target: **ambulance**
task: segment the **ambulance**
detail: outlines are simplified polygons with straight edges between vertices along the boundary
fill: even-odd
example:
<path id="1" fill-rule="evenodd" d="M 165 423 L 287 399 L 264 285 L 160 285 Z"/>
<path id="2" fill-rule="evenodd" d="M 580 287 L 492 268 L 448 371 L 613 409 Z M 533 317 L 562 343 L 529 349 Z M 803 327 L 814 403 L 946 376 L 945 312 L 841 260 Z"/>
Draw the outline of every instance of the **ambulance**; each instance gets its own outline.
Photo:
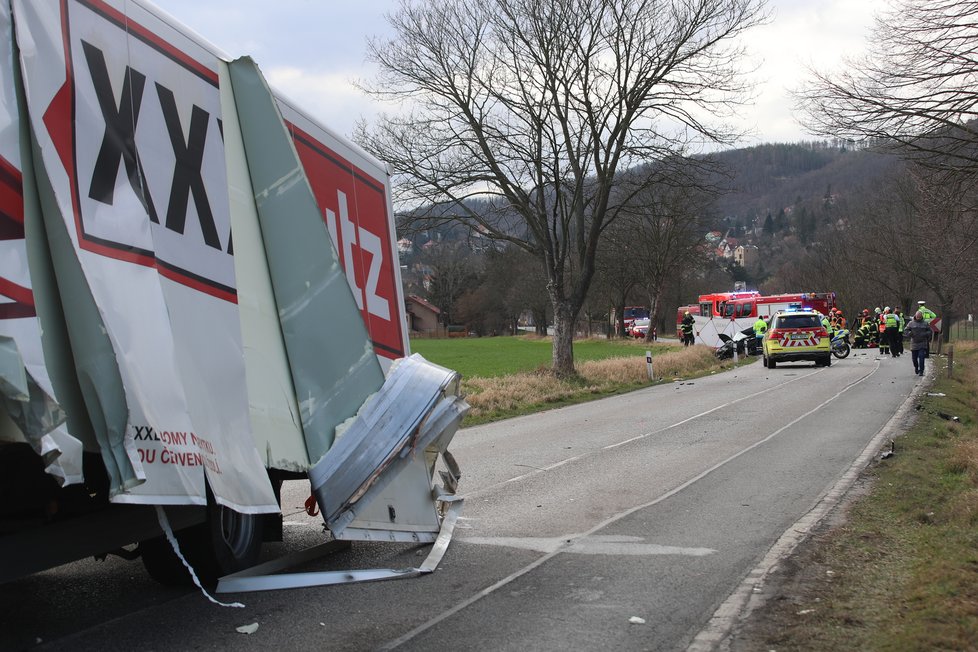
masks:
<path id="1" fill-rule="evenodd" d="M 764 367 L 773 369 L 781 362 L 812 361 L 817 366 L 831 366 L 830 335 L 821 322 L 822 317 L 820 313 L 811 309 L 805 309 L 799 306 L 776 312 L 771 318 L 769 327 L 762 341 Z"/>

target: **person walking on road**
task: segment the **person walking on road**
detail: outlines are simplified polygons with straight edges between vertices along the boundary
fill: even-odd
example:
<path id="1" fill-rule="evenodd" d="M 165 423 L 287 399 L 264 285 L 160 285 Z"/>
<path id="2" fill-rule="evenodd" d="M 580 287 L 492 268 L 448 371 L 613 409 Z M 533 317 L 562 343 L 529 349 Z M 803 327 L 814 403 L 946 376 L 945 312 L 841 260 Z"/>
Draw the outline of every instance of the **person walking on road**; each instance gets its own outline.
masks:
<path id="1" fill-rule="evenodd" d="M 928 323 L 924 321 L 923 314 L 918 310 L 914 315 L 913 320 L 908 323 L 904 331 L 904 335 L 910 339 L 911 345 L 911 355 L 916 375 L 923 376 L 924 372 L 925 360 L 928 354 L 928 346 L 931 335 L 931 329 Z"/>

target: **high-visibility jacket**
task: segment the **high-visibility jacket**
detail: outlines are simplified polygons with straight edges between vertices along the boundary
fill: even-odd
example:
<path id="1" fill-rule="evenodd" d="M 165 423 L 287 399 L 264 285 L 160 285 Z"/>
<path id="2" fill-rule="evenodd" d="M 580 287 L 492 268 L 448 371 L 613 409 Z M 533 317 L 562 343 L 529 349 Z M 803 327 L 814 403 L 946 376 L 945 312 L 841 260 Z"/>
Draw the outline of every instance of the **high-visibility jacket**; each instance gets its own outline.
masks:
<path id="1" fill-rule="evenodd" d="M 760 337 L 768 330 L 768 326 L 764 319 L 758 318 L 753 325 L 753 330 L 756 337 Z"/>
<path id="2" fill-rule="evenodd" d="M 887 313 L 884 317 L 884 321 L 886 329 L 894 328 L 893 329 L 898 328 L 899 324 L 899 320 L 896 314 L 891 313 Z"/>
<path id="3" fill-rule="evenodd" d="M 924 305 L 920 305 L 917 311 L 921 312 L 924 321 L 927 322 L 937 317 L 936 313 L 935 313 Z"/>

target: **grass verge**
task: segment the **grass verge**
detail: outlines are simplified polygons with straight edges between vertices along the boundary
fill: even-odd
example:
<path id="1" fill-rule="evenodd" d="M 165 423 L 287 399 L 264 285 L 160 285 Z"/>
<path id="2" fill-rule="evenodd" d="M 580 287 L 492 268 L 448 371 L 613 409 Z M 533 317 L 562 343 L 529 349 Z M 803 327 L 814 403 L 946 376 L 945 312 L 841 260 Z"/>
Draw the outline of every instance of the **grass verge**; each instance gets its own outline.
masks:
<path id="1" fill-rule="evenodd" d="M 411 350 L 438 364 L 459 372 L 464 378 L 473 377 L 489 378 L 549 369 L 552 363 L 552 338 L 529 335 L 510 337 L 459 338 L 439 339 L 417 339 L 411 341 Z M 644 360 L 644 351 L 651 349 L 654 355 L 662 351 L 673 350 L 676 346 L 668 343 L 654 343 L 650 346 L 639 340 L 621 339 L 590 338 L 575 340 L 574 345 L 574 356 L 577 363 L 608 358 L 638 356 Z"/>
<path id="2" fill-rule="evenodd" d="M 978 391 L 978 344 L 959 342 L 954 346 L 954 378 L 946 378 L 947 358 L 930 358 L 938 367 L 938 380 L 919 401 L 916 424 L 895 442 L 895 454 L 871 466 L 864 474 L 868 491 L 852 503 L 844 522 L 821 533 L 802 545 L 777 579 L 774 597 L 753 615 L 731 644 L 732 650 L 978 650 Z"/>
<path id="3" fill-rule="evenodd" d="M 711 348 L 704 346 L 685 347 L 670 343 L 656 343 L 650 347 L 642 342 L 587 340 L 574 342 L 577 378 L 557 379 L 549 373 L 551 346 L 549 338 L 482 338 L 484 342 L 468 339 L 457 345 L 451 340 L 440 340 L 441 346 L 417 346 L 412 341 L 412 349 L 435 363 L 458 370 L 469 369 L 469 374 L 463 373 L 462 391 L 472 408 L 462 425 L 468 426 L 518 416 L 622 393 L 650 386 L 645 351 L 651 349 L 655 382 L 671 381 L 676 378 L 693 378 L 732 367 L 732 361 L 718 362 Z M 541 351 L 546 351 L 546 364 L 534 362 Z M 430 345 L 433 341 L 422 341 Z"/>

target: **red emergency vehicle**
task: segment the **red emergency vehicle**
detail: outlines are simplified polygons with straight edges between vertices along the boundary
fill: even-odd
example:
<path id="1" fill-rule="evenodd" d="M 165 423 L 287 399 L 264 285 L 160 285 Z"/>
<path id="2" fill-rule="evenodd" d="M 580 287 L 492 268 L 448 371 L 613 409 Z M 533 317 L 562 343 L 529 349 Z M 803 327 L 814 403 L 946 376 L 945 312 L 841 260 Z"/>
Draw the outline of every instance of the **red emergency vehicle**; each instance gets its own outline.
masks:
<path id="1" fill-rule="evenodd" d="M 778 311 L 787 309 L 791 306 L 795 306 L 801 309 L 814 309 L 824 315 L 828 315 L 829 311 L 836 306 L 836 294 L 832 292 L 812 292 L 809 293 L 781 294 L 732 299 L 724 303 L 722 316 L 729 319 L 742 319 L 751 318 L 755 320 L 758 316 L 769 317 Z"/>

